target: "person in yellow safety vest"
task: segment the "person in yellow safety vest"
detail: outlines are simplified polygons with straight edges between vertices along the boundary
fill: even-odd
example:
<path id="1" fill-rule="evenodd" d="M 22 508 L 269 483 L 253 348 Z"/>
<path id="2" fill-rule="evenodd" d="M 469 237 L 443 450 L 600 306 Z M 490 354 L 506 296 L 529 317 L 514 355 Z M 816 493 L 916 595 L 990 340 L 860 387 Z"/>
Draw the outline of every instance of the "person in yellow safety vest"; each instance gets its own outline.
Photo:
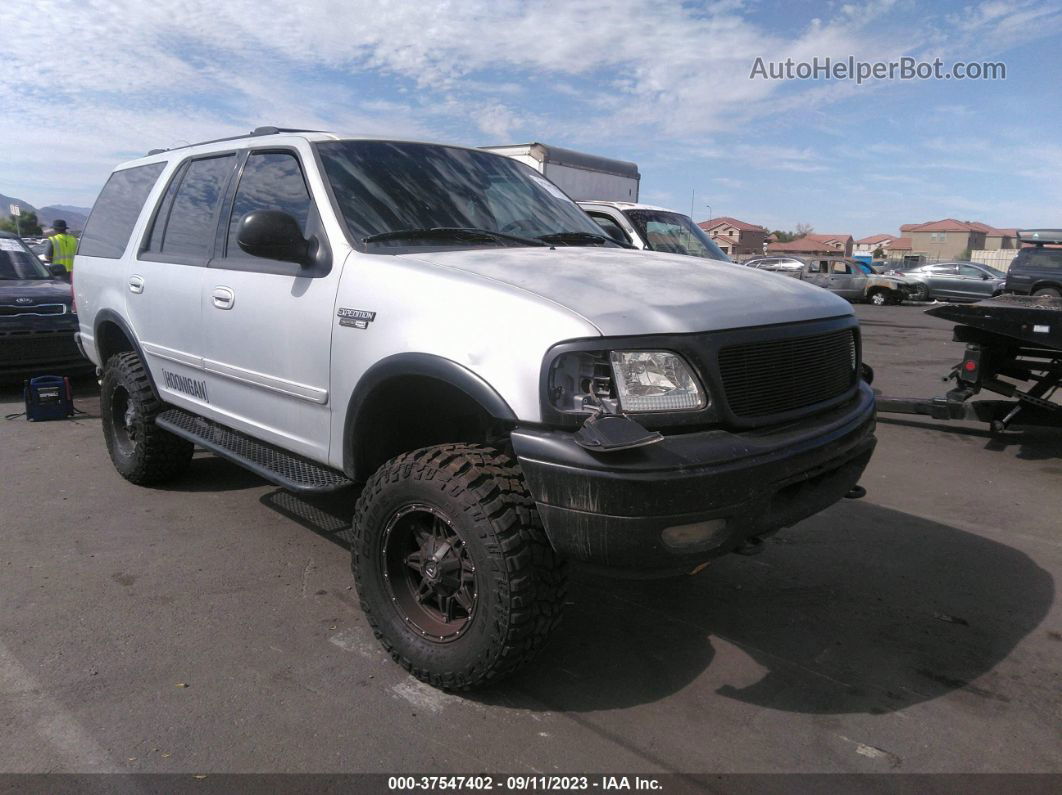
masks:
<path id="1" fill-rule="evenodd" d="M 72 272 L 74 257 L 78 243 L 78 239 L 67 233 L 67 223 L 61 219 L 55 219 L 51 225 L 56 234 L 49 237 L 44 252 L 46 258 L 49 262 L 62 265 L 66 270 L 68 274 Z"/>

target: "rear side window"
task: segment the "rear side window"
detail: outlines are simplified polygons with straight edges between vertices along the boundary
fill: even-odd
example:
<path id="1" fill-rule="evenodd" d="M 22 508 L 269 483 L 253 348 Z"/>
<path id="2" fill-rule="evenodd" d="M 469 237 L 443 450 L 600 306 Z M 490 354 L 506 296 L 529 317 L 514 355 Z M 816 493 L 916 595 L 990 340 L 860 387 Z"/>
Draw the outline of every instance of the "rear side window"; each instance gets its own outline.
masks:
<path id="1" fill-rule="evenodd" d="M 164 228 L 157 252 L 168 257 L 193 258 L 206 258 L 212 252 L 216 229 L 217 211 L 235 162 L 235 155 L 230 155 L 194 160 L 189 164 L 171 201 L 165 200 L 160 208 L 160 216 L 156 221 L 156 228 L 162 220 L 161 211 L 168 211 Z M 152 244 L 157 239 L 153 229 Z"/>
<path id="2" fill-rule="evenodd" d="M 109 178 L 95 204 L 80 240 L 78 255 L 116 259 L 121 257 L 147 197 L 165 166 L 165 163 L 154 163 L 114 172 Z"/>
<path id="3" fill-rule="evenodd" d="M 1058 270 L 1062 268 L 1062 249 L 1033 248 L 1021 250 L 1013 265 L 1020 265 L 1025 268 Z"/>
<path id="4" fill-rule="evenodd" d="M 236 240 L 239 223 L 246 214 L 258 210 L 274 210 L 284 212 L 294 217 L 305 237 L 311 206 L 311 200 L 297 157 L 285 152 L 256 152 L 248 155 L 234 200 L 228 232 L 227 257 L 243 255 Z"/>

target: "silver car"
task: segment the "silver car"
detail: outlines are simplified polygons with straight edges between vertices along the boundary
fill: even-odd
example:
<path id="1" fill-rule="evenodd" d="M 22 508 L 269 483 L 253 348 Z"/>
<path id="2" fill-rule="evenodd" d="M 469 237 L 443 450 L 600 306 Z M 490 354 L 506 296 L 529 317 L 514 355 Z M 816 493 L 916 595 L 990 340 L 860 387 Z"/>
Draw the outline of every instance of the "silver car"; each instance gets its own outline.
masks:
<path id="1" fill-rule="evenodd" d="M 982 264 L 964 261 L 917 265 L 910 270 L 888 271 L 888 275 L 893 275 L 904 278 L 911 284 L 911 299 L 918 301 L 936 300 L 957 301 L 979 301 L 1001 293 L 1007 274 Z"/>

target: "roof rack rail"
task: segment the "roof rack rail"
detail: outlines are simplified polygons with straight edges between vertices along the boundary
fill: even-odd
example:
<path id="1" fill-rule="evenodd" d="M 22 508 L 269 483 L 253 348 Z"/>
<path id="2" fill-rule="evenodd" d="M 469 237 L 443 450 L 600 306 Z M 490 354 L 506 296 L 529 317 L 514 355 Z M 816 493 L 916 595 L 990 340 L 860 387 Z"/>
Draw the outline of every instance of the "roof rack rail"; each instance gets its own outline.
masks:
<path id="1" fill-rule="evenodd" d="M 299 128 L 284 128 L 273 126 L 260 126 L 246 134 L 197 142 L 174 147 L 153 149 L 148 152 L 147 156 L 157 155 L 166 152 L 202 145 L 241 139 L 251 137 L 255 137 L 287 133 L 313 133 L 322 131 Z"/>

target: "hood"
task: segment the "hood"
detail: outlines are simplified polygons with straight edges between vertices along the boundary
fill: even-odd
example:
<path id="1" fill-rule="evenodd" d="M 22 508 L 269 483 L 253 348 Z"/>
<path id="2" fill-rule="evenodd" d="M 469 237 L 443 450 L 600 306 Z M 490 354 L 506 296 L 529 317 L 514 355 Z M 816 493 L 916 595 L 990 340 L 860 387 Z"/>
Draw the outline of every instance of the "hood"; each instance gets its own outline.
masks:
<path id="1" fill-rule="evenodd" d="M 25 303 L 17 300 L 27 298 L 31 300 L 27 306 L 39 304 L 58 303 L 72 303 L 72 291 L 71 286 L 68 282 L 48 279 L 20 280 L 0 279 L 0 304 L 7 305 L 19 305 Z"/>
<path id="2" fill-rule="evenodd" d="M 852 314 L 851 306 L 846 301 L 823 289 L 800 281 L 722 261 L 644 251 L 579 247 L 545 248 L 497 248 L 398 255 L 506 283 L 559 304 L 585 318 L 607 336 L 696 332 L 804 321 Z"/>

